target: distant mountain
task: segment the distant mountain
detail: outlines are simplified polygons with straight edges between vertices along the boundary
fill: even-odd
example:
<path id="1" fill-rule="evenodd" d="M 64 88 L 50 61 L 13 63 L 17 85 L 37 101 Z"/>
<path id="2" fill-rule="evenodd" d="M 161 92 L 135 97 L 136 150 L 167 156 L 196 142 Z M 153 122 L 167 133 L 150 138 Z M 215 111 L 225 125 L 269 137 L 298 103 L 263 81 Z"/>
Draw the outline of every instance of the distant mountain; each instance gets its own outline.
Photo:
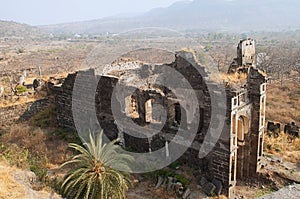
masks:
<path id="1" fill-rule="evenodd" d="M 16 22 L 10 21 L 4 21 L 0 20 L 0 37 L 11 37 L 30 38 L 40 37 L 46 34 L 39 29 L 39 28 L 31 26 L 25 24 L 21 24 Z"/>
<path id="2" fill-rule="evenodd" d="M 119 32 L 134 28 L 151 27 L 157 27 L 172 28 L 178 30 L 217 30 L 232 31 L 273 30 L 295 29 L 300 28 L 300 11 L 299 13 L 300 4 L 300 0 L 196 0 L 192 1 L 183 1 L 177 2 L 170 6 L 165 8 L 157 8 L 143 14 L 133 17 L 121 18 L 123 17 L 110 17 L 97 20 L 45 26 L 40 27 L 43 29 L 55 33 L 90 33 Z"/>

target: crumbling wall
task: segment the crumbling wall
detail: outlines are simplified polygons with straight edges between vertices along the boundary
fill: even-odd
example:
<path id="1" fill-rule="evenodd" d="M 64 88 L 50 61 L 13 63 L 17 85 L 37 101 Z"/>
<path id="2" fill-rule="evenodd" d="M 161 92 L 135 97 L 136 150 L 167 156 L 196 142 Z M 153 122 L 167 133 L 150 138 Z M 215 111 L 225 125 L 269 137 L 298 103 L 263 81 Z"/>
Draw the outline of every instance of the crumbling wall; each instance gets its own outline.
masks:
<path id="1" fill-rule="evenodd" d="M 250 140 L 251 144 L 250 160 L 249 158 L 250 163 L 249 172 L 251 176 L 254 176 L 259 170 L 261 166 L 261 161 L 263 154 L 264 133 L 265 125 L 266 100 L 266 91 L 267 87 L 266 82 L 266 76 L 257 69 L 251 67 L 248 78 L 248 87 L 250 99 L 252 103 L 251 116 L 251 123 L 250 128 L 251 136 Z"/>
<path id="2" fill-rule="evenodd" d="M 19 122 L 24 121 L 29 119 L 34 115 L 45 108 L 46 107 L 51 103 L 51 99 L 46 98 L 44 99 L 43 99 L 31 102 L 14 105 L 0 108 L 0 125 L 10 125 L 16 122 Z"/>
<path id="3" fill-rule="evenodd" d="M 55 102 L 57 110 L 57 117 L 58 125 L 64 127 L 68 128 L 75 129 L 72 112 L 72 97 L 73 87 L 77 73 L 73 73 L 75 74 L 69 74 L 65 80 L 64 81 L 61 87 L 52 85 L 52 84 L 48 87 L 54 92 L 55 98 Z"/>
<path id="4" fill-rule="evenodd" d="M 169 89 L 162 86 L 155 85 L 152 80 L 161 76 L 161 74 L 168 75 L 168 71 L 164 71 L 162 65 L 145 65 L 141 67 L 120 72 L 121 76 L 96 75 L 93 69 L 69 75 L 61 87 L 53 89 L 56 94 L 56 103 L 58 107 L 58 115 L 59 125 L 76 129 L 72 112 L 72 92 L 76 75 L 81 77 L 76 89 L 80 91 L 75 99 L 81 101 L 81 105 L 76 112 L 84 118 L 88 117 L 92 109 L 96 109 L 96 118 L 108 137 L 112 139 L 123 137 L 123 146 L 135 152 L 146 152 L 155 151 L 166 146 L 166 142 L 170 142 L 178 130 L 179 125 L 186 130 L 190 128 L 194 112 L 201 114 L 197 134 L 191 146 L 179 160 L 211 176 L 214 181 L 219 181 L 228 192 L 236 185 L 236 180 L 255 175 L 260 166 L 260 161 L 263 154 L 263 135 L 265 120 L 266 94 L 266 77 L 252 65 L 249 70 L 247 83 L 237 88 L 226 87 L 226 104 L 223 104 L 223 100 L 218 88 L 219 84 L 209 80 L 205 74 L 205 68 L 197 64 L 192 53 L 186 53 L 178 52 L 176 56 L 176 61 L 166 66 L 176 69 L 191 85 L 190 90 L 178 84 L 177 89 L 185 90 L 185 96 L 189 96 L 189 92 L 195 92 L 200 106 L 196 107 L 191 103 L 192 114 L 179 104 L 183 103 Z M 156 114 L 155 103 L 167 111 L 167 120 L 160 133 L 150 139 L 134 137 L 125 132 L 136 131 L 126 124 L 126 120 L 123 126 L 116 123 L 116 119 L 128 118 L 143 128 L 146 133 L 149 124 L 159 124 L 163 122 Z M 225 121 L 221 134 L 216 144 L 205 141 L 206 136 L 212 138 L 217 135 L 216 131 L 220 129 L 221 119 Z M 202 153 L 200 149 L 203 144 L 208 146 L 215 144 L 212 151 L 204 158 L 200 159 Z M 252 48 L 248 51 L 241 51 L 238 57 L 244 54 L 249 58 L 247 62 L 251 59 L 253 65 L 256 59 L 249 56 L 255 53 Z M 254 45 L 253 40 L 249 40 L 240 43 L 240 49 L 248 45 Z M 123 86 L 122 90 L 116 91 L 123 96 L 115 96 L 114 90 L 117 84 Z M 136 88 L 140 82 L 147 82 L 147 87 Z M 113 115 L 111 106 L 120 111 L 119 115 Z M 221 111 L 224 105 L 226 109 L 226 115 L 223 119 Z M 212 107 L 215 111 L 216 119 L 212 119 Z M 135 87 L 134 92 L 125 92 L 131 89 Z M 89 96 L 92 90 L 97 94 Z M 87 122 L 85 127 L 92 125 Z M 97 107 L 92 107 L 93 103 Z"/>
<path id="5" fill-rule="evenodd" d="M 256 52 L 255 41 L 252 39 L 244 39 L 246 40 L 241 40 L 237 48 L 237 57 L 238 65 L 241 66 L 256 66 Z"/>
<path id="6" fill-rule="evenodd" d="M 244 73 L 248 74 L 249 72 L 250 67 L 252 67 L 256 68 L 257 63 L 256 56 L 256 50 L 255 41 L 252 39 L 248 38 L 248 39 L 241 40 L 237 47 L 237 58 L 234 58 L 233 61 L 228 70 L 228 73 L 234 73 L 238 72 L 240 73 Z"/>

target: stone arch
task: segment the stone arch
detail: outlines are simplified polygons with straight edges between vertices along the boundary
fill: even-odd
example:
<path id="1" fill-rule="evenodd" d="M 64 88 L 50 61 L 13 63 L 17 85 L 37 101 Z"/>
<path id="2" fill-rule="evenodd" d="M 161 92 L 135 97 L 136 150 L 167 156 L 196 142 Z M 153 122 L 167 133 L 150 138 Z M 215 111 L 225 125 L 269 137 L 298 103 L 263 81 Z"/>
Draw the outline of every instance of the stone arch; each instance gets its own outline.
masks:
<path id="1" fill-rule="evenodd" d="M 237 158 L 237 177 L 238 179 L 242 179 L 249 176 L 249 147 L 250 146 L 249 139 L 249 126 L 250 126 L 248 117 L 244 116 L 245 115 L 240 115 L 238 119 L 237 137 Z"/>
<path id="2" fill-rule="evenodd" d="M 238 121 L 238 125 L 237 134 L 238 142 L 239 144 L 243 144 L 245 141 L 245 134 L 246 136 L 249 132 L 249 119 L 245 116 L 241 115 L 240 117 L 239 115 Z"/>
<path id="3" fill-rule="evenodd" d="M 152 111 L 153 99 L 149 98 L 151 99 L 146 100 L 145 105 L 145 119 L 146 123 L 151 123 L 153 120 L 152 113 L 153 115 Z"/>

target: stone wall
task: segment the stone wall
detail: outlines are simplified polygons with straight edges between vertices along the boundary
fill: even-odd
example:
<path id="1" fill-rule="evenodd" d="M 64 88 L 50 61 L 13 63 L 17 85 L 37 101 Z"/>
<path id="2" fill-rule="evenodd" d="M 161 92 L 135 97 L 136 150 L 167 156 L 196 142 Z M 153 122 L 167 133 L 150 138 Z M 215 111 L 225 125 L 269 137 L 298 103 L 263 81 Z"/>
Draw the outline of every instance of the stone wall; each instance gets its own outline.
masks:
<path id="1" fill-rule="evenodd" d="M 223 96 L 218 84 L 209 80 L 206 75 L 205 68 L 196 63 L 191 53 L 177 53 L 175 62 L 166 66 L 175 68 L 190 84 L 192 88 L 186 88 L 182 85 L 177 85 L 177 89 L 184 90 L 185 97 L 195 91 L 199 105 L 197 108 L 194 104 L 188 104 L 166 87 L 155 85 L 152 79 L 168 76 L 168 71 L 164 71 L 164 65 L 149 66 L 145 65 L 138 69 L 133 69 L 120 72 L 121 76 L 97 75 L 93 69 L 82 71 L 69 75 L 61 87 L 53 87 L 52 89 L 56 95 L 56 102 L 58 110 L 58 122 L 60 126 L 67 127 L 75 129 L 75 123 L 87 129 L 76 129 L 82 131 L 86 131 L 93 128 L 93 121 L 97 121 L 110 139 L 115 139 L 122 134 L 124 146 L 135 152 L 146 152 L 155 151 L 165 146 L 165 142 L 170 142 L 179 130 L 187 131 L 194 125 L 193 114 L 200 114 L 200 119 L 196 136 L 191 146 L 179 160 L 188 164 L 192 167 L 209 175 L 214 179 L 220 181 L 227 192 L 236 184 L 237 179 L 255 175 L 258 170 L 263 147 L 263 134 L 265 118 L 266 94 L 266 78 L 258 70 L 251 66 L 249 70 L 248 82 L 236 89 L 227 87 Z M 167 114 L 167 120 L 160 133 L 150 139 L 146 138 L 138 138 L 125 132 L 144 133 L 148 131 L 150 123 L 159 126 L 162 122 L 156 114 L 155 104 L 166 110 Z M 200 150 L 201 146 L 213 146 L 213 150 L 204 158 L 199 158 L 204 151 Z M 142 128 L 138 132 L 128 123 L 133 122 Z M 222 130 L 220 137 L 216 139 L 216 144 L 212 141 L 220 129 Z M 137 87 L 142 82 L 148 82 L 146 87 Z M 122 97 L 113 92 L 116 88 L 120 89 L 116 93 L 122 93 Z M 112 107 L 119 111 L 117 115 L 113 114 Z M 81 117 L 75 122 L 74 114 Z M 224 104 L 222 97 L 227 96 Z M 133 92 L 125 92 L 133 88 Z M 187 106 L 191 111 L 187 112 Z M 116 121 L 122 123 L 117 125 Z M 72 107 L 77 104 L 77 108 Z M 207 141 L 207 137 L 212 138 Z M 225 113 L 220 112 L 224 109 Z M 74 95 L 74 86 L 76 90 Z M 127 122 L 124 118 L 128 118 Z"/>
<path id="2" fill-rule="evenodd" d="M 0 108 L 0 125 L 3 126 L 10 125 L 17 122 L 21 122 L 29 119 L 34 115 L 45 108 L 46 107 L 51 103 L 51 100 L 47 98 L 39 100 L 32 102 L 24 103 L 16 105 Z"/>
<path id="3" fill-rule="evenodd" d="M 63 84 L 61 87 L 57 87 L 52 84 L 48 86 L 53 92 L 55 96 L 55 102 L 57 110 L 57 117 L 58 125 L 64 127 L 75 129 L 72 112 L 72 95 L 73 87 L 77 73 L 73 74 L 69 74 L 67 78 L 65 79 Z"/>

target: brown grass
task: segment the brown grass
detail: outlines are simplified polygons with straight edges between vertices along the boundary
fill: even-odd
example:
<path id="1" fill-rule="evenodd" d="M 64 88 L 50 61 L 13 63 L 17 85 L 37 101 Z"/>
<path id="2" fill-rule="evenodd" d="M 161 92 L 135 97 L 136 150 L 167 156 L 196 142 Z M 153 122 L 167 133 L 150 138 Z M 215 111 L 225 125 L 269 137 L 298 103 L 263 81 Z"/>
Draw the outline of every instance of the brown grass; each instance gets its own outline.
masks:
<path id="1" fill-rule="evenodd" d="M 15 145 L 20 149 L 24 151 L 28 150 L 28 151 L 32 156 L 45 159 L 52 164 L 60 164 L 67 160 L 72 153 L 68 150 L 68 142 L 55 135 L 51 135 L 45 130 L 38 128 L 20 124 L 11 127 L 9 131 L 3 135 L 1 139 L 2 143 L 11 147 Z"/>
<path id="2" fill-rule="evenodd" d="M 19 147 L 25 149 L 27 149 L 31 152 L 36 155 L 45 154 L 47 154 L 47 149 L 45 141 L 46 140 L 46 136 L 44 132 L 40 129 L 39 128 L 35 128 L 25 125 L 14 125 L 7 134 L 3 135 L 2 139 L 4 143 L 15 144 Z"/>
<path id="3" fill-rule="evenodd" d="M 279 82 L 272 82 L 274 83 L 268 85 L 267 92 L 267 103 L 266 116 L 267 120 L 275 121 L 280 122 L 284 124 L 289 123 L 294 121 L 298 124 L 300 124 L 300 86 L 299 82 L 290 80 L 286 80 L 282 86 Z"/>
<path id="4" fill-rule="evenodd" d="M 211 80 L 215 81 L 216 82 L 224 82 L 235 83 L 239 83 L 243 82 L 246 83 L 247 78 L 247 74 L 241 73 L 243 74 L 233 73 L 235 74 L 219 73 L 215 73 L 210 75 Z"/>
<path id="5" fill-rule="evenodd" d="M 266 136 L 265 137 L 265 141 L 264 145 L 265 149 L 264 149 L 267 153 L 274 154 L 274 155 L 282 157 L 287 161 L 294 163 L 299 163 L 300 161 L 300 138 L 294 138 L 289 135 L 283 133 L 282 132 L 278 138 L 277 138 Z"/>
<path id="6" fill-rule="evenodd" d="M 23 104 L 36 101 L 38 99 L 34 98 L 30 98 L 22 96 L 21 96 L 19 97 L 15 97 L 11 100 L 1 100 L 0 107 L 1 108 L 17 105 Z"/>

